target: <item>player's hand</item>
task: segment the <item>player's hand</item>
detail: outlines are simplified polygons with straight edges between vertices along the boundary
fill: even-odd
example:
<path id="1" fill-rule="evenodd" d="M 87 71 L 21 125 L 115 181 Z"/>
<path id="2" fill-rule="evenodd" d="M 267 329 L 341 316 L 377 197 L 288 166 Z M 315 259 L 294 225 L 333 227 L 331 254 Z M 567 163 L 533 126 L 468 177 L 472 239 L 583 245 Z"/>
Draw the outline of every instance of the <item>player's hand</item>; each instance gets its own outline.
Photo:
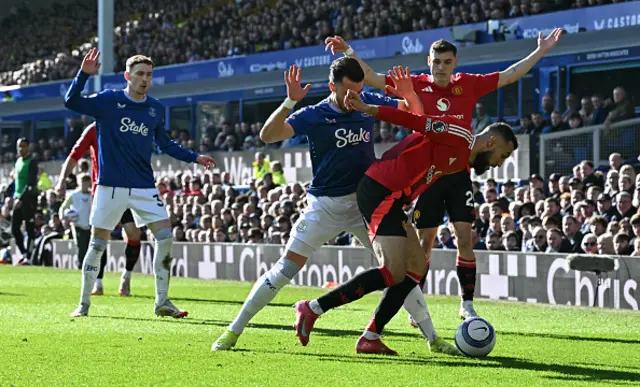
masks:
<path id="1" fill-rule="evenodd" d="M 21 203 L 22 204 L 20 199 L 15 199 L 13 205 L 13 209 L 18 209 L 21 207 Z"/>
<path id="2" fill-rule="evenodd" d="M 403 69 L 402 66 L 395 66 L 393 69 L 388 71 L 388 74 L 394 84 L 394 86 L 387 85 L 385 88 L 388 93 L 397 97 L 403 99 L 409 96 L 414 93 L 414 89 L 409 68 Z"/>
<path id="3" fill-rule="evenodd" d="M 66 191 L 60 181 L 55 187 L 55 192 L 58 198 L 65 198 L 66 194 Z"/>
<path id="4" fill-rule="evenodd" d="M 92 75 L 97 73 L 101 65 L 101 64 L 98 60 L 100 56 L 100 51 L 94 47 L 86 54 L 83 60 L 81 67 L 82 71 L 87 74 Z"/>
<path id="5" fill-rule="evenodd" d="M 331 37 L 327 37 L 325 40 L 325 52 L 330 50 L 333 55 L 337 53 L 342 53 L 346 52 L 349 48 L 348 43 L 344 39 L 339 36 L 335 36 Z"/>
<path id="6" fill-rule="evenodd" d="M 559 41 L 561 34 L 562 36 L 563 30 L 560 28 L 556 28 L 544 39 L 542 32 L 539 32 L 538 39 L 538 45 L 539 49 L 545 53 L 549 51 L 555 47 Z"/>
<path id="7" fill-rule="evenodd" d="M 303 99 L 311 88 L 311 84 L 306 84 L 304 88 L 301 87 L 301 69 L 296 66 L 298 65 L 291 65 L 289 70 L 284 72 L 284 77 L 287 88 L 287 97 L 292 100 L 297 102 Z"/>
<path id="8" fill-rule="evenodd" d="M 196 163 L 203 165 L 206 169 L 210 169 L 214 167 L 215 167 L 216 164 L 215 159 L 209 156 L 205 155 L 199 155 L 197 159 L 196 158 Z"/>
<path id="9" fill-rule="evenodd" d="M 350 89 L 348 89 L 346 94 L 344 98 L 344 104 L 348 109 L 357 111 L 362 112 L 367 112 L 370 106 L 362 101 L 360 94 Z"/>

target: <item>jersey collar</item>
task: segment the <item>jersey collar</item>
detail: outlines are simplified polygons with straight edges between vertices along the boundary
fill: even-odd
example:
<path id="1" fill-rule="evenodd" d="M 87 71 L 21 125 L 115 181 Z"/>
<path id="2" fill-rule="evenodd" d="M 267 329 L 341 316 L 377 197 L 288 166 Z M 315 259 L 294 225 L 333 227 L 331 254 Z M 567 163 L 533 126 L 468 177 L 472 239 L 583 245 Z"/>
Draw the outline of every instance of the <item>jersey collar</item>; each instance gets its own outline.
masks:
<path id="1" fill-rule="evenodd" d="M 124 90 L 126 89 L 122 89 L 122 92 L 126 98 L 130 100 L 132 102 L 137 103 L 141 103 L 146 102 L 147 98 L 147 97 L 146 93 L 143 100 L 136 100 L 130 97 L 126 91 Z"/>

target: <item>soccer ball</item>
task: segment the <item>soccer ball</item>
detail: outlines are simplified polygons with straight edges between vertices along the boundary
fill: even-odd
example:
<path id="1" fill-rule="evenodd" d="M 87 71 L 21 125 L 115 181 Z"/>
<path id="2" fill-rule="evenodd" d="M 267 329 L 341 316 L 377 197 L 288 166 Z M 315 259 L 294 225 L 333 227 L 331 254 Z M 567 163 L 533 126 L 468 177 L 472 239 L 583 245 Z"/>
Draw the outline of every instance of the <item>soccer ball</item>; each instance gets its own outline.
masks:
<path id="1" fill-rule="evenodd" d="M 468 357 L 483 357 L 488 355 L 494 347 L 496 339 L 495 335 L 495 331 L 492 325 L 485 319 L 478 317 L 473 317 L 462 322 L 456 330 L 455 339 L 455 343 L 459 351 L 464 355 Z"/>

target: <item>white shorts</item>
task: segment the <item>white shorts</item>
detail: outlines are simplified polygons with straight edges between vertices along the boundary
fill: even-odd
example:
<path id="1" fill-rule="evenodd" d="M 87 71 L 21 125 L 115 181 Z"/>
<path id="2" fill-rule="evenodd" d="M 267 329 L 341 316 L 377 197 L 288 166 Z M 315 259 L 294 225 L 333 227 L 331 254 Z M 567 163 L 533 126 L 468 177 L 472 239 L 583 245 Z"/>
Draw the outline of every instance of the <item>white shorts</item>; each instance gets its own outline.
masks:
<path id="1" fill-rule="evenodd" d="M 309 194 L 307 198 L 308 205 L 294 225 L 286 249 L 304 256 L 304 252 L 295 251 L 295 239 L 311 247 L 314 251 L 318 249 L 329 240 L 344 231 L 351 232 L 369 251 L 373 252 L 364 220 L 359 210 L 356 199 L 356 193 L 340 197 L 317 197 Z"/>
<path id="2" fill-rule="evenodd" d="M 90 219 L 91 226 L 101 229 L 113 230 L 120 221 L 123 214 L 127 209 L 131 209 L 137 228 L 148 224 L 168 219 L 165 205 L 161 198 L 157 189 L 153 188 L 144 189 L 111 187 L 98 184 L 92 204 Z"/>

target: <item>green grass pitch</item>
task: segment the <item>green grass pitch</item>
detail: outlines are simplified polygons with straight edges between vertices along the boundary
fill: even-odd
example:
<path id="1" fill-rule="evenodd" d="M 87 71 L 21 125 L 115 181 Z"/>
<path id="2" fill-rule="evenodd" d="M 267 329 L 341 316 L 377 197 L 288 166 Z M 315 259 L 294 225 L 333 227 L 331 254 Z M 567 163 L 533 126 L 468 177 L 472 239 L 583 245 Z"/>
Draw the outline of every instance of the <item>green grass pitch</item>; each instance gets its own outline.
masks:
<path id="1" fill-rule="evenodd" d="M 322 289 L 291 287 L 282 291 L 270 306 L 257 315 L 232 352 L 210 352 L 211 344 L 236 314 L 252 285 L 247 283 L 172 278 L 170 295 L 176 305 L 191 312 L 187 319 L 156 318 L 153 313 L 153 280 L 151 276 L 134 275 L 132 282 L 133 297 L 125 298 L 117 296 L 118 274 L 107 274 L 104 281 L 106 296 L 94 297 L 90 317 L 75 320 L 68 317 L 78 302 L 80 279 L 79 272 L 42 268 L 0 267 L 0 386 L 333 386 L 549 386 L 640 385 L 640 316 L 638 312 L 569 307 L 558 307 L 478 300 L 475 308 L 497 328 L 497 344 L 487 359 L 469 359 L 430 354 L 418 331 L 408 326 L 404 310 L 389 324 L 383 341 L 401 354 L 397 357 L 365 356 L 355 354 L 355 342 L 374 310 L 381 294 L 376 293 L 348 306 L 331 311 L 317 322 L 308 347 L 302 347 L 297 341 L 292 326 L 294 318 L 292 304 L 301 299 L 313 298 L 324 293 Z M 458 323 L 458 299 L 451 297 L 433 297 L 428 300 L 432 316 L 441 336 L 451 342 Z"/>

